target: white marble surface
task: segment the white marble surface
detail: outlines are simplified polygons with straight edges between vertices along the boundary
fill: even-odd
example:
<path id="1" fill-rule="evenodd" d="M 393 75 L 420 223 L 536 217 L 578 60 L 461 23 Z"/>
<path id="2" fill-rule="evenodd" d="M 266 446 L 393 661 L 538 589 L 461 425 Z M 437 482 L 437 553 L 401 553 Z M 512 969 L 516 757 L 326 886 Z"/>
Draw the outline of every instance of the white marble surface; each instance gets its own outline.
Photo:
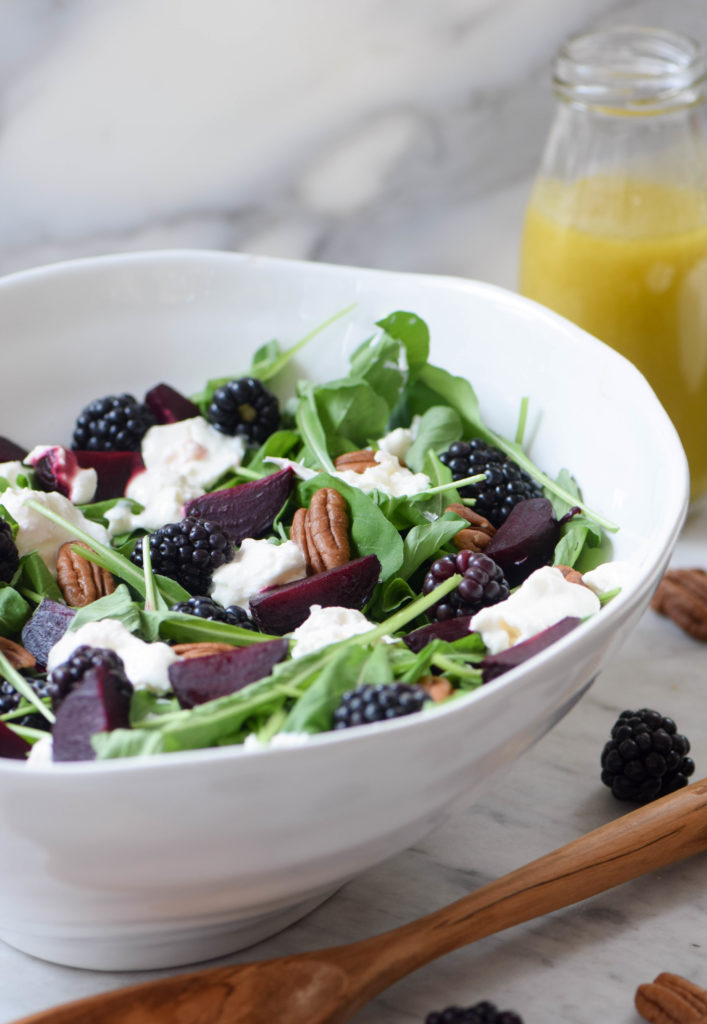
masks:
<path id="1" fill-rule="evenodd" d="M 514 287 L 522 213 L 551 113 L 549 65 L 564 36 L 605 20 L 659 24 L 690 32 L 707 43 L 706 0 L 347 0 L 93 0 L 6 0 L 0 7 L 0 273 L 59 259 L 116 251 L 178 246 L 233 249 L 354 264 L 470 276 Z M 673 716 L 691 739 L 699 776 L 707 775 L 707 732 L 704 728 L 704 648 L 649 611 L 614 662 L 570 715 L 532 751 L 426 841 L 352 882 L 304 921 L 235 959 L 265 957 L 361 938 L 427 912 L 614 817 L 623 811 L 598 781 L 598 757 L 615 717 L 623 707 L 652 705 Z M 398 984 L 355 1018 L 361 1024 L 414 1024 L 434 1008 L 486 998 L 521 1012 L 527 1024 L 544 1022 L 637 1024 L 632 992 L 663 969 L 682 973 L 707 986 L 704 958 L 707 860 L 699 858 L 460 951 Z M 48 965 L 0 945 L 0 1021 L 139 979 L 134 976 L 84 972 Z M 674 563 L 707 566 L 707 510 L 689 522 Z"/>

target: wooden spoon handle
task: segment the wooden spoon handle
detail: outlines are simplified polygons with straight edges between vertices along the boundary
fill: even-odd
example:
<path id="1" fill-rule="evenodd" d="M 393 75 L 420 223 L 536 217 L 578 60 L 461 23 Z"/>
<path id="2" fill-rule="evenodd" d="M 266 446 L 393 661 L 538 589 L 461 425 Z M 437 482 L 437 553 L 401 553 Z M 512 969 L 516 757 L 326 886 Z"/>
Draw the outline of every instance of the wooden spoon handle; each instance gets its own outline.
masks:
<path id="1" fill-rule="evenodd" d="M 707 849 L 707 778 L 608 823 L 432 914 L 380 936 L 357 944 L 368 962 L 373 944 L 377 944 L 375 960 L 376 992 L 436 958 L 473 941 L 577 902 L 627 881 Z"/>

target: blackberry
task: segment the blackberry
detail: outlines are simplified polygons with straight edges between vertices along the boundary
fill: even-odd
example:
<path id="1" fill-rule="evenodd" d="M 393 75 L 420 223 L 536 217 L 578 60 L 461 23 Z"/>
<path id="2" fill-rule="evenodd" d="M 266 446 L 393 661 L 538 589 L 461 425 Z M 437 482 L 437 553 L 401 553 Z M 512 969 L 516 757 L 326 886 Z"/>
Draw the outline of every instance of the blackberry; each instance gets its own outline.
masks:
<path id="1" fill-rule="evenodd" d="M 211 402 L 207 408 L 206 417 L 215 428 L 228 435 L 241 435 L 250 443 L 261 444 L 279 427 L 280 417 L 278 400 L 258 379 L 248 377 L 229 381 L 214 391 Z"/>
<path id="2" fill-rule="evenodd" d="M 125 673 L 124 664 L 120 656 L 113 650 L 80 645 L 67 660 L 55 668 L 48 677 L 47 694 L 52 699 L 52 706 L 55 711 L 64 699 L 82 680 L 85 673 L 90 669 L 102 665 L 109 669 L 119 683 L 121 692 L 131 695 L 133 688 Z"/>
<path id="3" fill-rule="evenodd" d="M 444 555 L 430 566 L 423 583 L 422 592 L 427 594 L 442 582 L 456 573 L 461 573 L 464 577 L 456 589 L 445 596 L 435 605 L 428 609 L 428 616 L 433 620 L 446 620 L 454 617 L 473 614 L 481 608 L 503 601 L 509 596 L 510 588 L 501 568 L 488 555 L 463 550 L 454 555 Z"/>
<path id="4" fill-rule="evenodd" d="M 543 496 L 541 487 L 523 470 L 499 449 L 477 438 L 467 441 L 455 442 L 439 456 L 441 462 L 450 468 L 454 480 L 485 473 L 486 479 L 476 484 L 470 484 L 458 489 L 461 496 L 475 500 L 474 511 L 489 520 L 493 526 L 498 527 L 503 523 L 512 509 L 519 501 Z"/>
<path id="5" fill-rule="evenodd" d="M 218 524 L 192 516 L 175 523 L 167 524 L 151 534 L 149 540 L 152 567 L 155 572 L 173 579 L 179 583 L 191 594 L 202 594 L 208 591 L 213 571 L 230 560 L 234 553 L 233 543 Z M 143 567 L 142 541 L 138 540 L 130 556 L 135 565 Z"/>
<path id="6" fill-rule="evenodd" d="M 143 437 L 147 430 L 156 423 L 156 419 L 148 407 L 137 402 L 135 398 L 127 393 L 119 396 L 109 396 L 95 400 L 83 409 L 76 421 L 72 442 L 72 448 L 78 450 L 125 451 L 139 451 Z"/>
<path id="7" fill-rule="evenodd" d="M 675 722 L 654 710 L 645 708 L 637 711 L 626 710 L 622 712 L 611 730 L 611 738 L 604 746 L 601 757 L 601 781 L 610 788 L 615 798 L 644 804 L 686 786 L 695 769 L 694 761 L 686 756 L 691 747 L 686 737 L 678 733 Z"/>
<path id="8" fill-rule="evenodd" d="M 21 696 L 8 681 L 2 680 L 0 684 L 0 717 L 16 710 L 23 700 Z M 20 716 L 11 718 L 12 724 L 30 728 L 41 729 L 49 731 L 51 727 L 47 719 L 39 712 L 33 709 Z M 28 678 L 24 679 L 37 696 L 41 699 L 50 697 L 47 680 L 41 677 L 34 679 Z"/>
<path id="9" fill-rule="evenodd" d="M 10 582 L 18 568 L 19 562 L 19 555 L 14 540 L 12 529 L 9 523 L 0 517 L 0 582 Z"/>
<path id="10" fill-rule="evenodd" d="M 171 610 L 188 614 L 212 621 L 222 622 L 243 628 L 257 631 L 257 628 L 241 606 L 233 605 L 225 608 L 208 596 L 192 596 L 186 601 L 177 603 L 171 606 Z"/>
<path id="11" fill-rule="evenodd" d="M 425 1024 L 523 1024 L 522 1018 L 513 1011 L 499 1011 L 493 1003 L 487 1001 L 483 1001 L 467 1008 L 456 1006 L 450 1006 L 443 1010 L 428 1014 L 425 1020 Z"/>
<path id="12" fill-rule="evenodd" d="M 425 702 L 430 699 L 423 687 L 399 683 L 392 684 L 364 684 L 356 689 L 345 692 L 333 715 L 333 728 L 338 729 L 387 720 L 408 715 L 420 710 Z"/>

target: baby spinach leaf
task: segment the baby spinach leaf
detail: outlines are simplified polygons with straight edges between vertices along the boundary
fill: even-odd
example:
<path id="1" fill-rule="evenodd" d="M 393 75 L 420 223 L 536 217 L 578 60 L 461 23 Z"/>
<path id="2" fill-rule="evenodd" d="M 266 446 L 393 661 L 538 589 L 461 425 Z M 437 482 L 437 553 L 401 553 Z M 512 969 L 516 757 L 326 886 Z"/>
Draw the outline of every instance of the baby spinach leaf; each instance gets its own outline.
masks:
<path id="1" fill-rule="evenodd" d="M 461 439 L 462 435 L 462 424 L 458 413 L 453 408 L 437 405 L 430 408 L 421 416 L 417 431 L 417 435 L 405 457 L 405 462 L 408 467 L 415 472 L 422 472 L 429 449 L 438 453 L 447 449 L 452 443 Z"/>
<path id="2" fill-rule="evenodd" d="M 404 346 L 410 379 L 417 377 L 427 363 L 429 356 L 430 339 L 429 330 L 426 323 L 415 314 L 403 311 L 396 311 L 377 323 L 385 332 Z"/>
<path id="3" fill-rule="evenodd" d="M 361 667 L 370 659 L 370 653 L 365 649 L 358 646 L 340 650 L 329 659 L 322 671 L 318 673 L 314 682 L 295 704 L 285 720 L 281 732 L 300 732 L 317 733 L 332 729 L 332 717 L 343 693 L 356 687 Z"/>
<path id="4" fill-rule="evenodd" d="M 134 633 L 139 630 L 141 619 L 141 608 L 133 599 L 127 586 L 123 583 L 118 585 L 113 593 L 103 597 L 82 608 L 78 609 L 69 626 L 69 631 L 75 631 L 87 623 L 108 619 L 119 621 L 129 632 Z"/>
<path id="5" fill-rule="evenodd" d="M 554 566 L 560 564 L 572 567 L 577 563 L 586 546 L 595 547 L 602 543 L 603 533 L 597 524 L 584 514 L 578 514 L 562 525 L 559 540 L 555 548 L 553 559 Z M 563 497 L 555 493 L 550 495 L 555 516 L 559 520 L 572 508 L 581 504 L 581 492 L 576 481 L 567 469 L 562 469 L 558 475 L 557 482 L 563 493 Z M 575 499 L 571 504 L 566 498 Z"/>
<path id="6" fill-rule="evenodd" d="M 300 438 L 298 432 L 291 430 L 278 430 L 269 436 L 253 456 L 248 463 L 248 469 L 267 475 L 273 472 L 273 465 L 265 461 L 267 457 L 274 457 L 279 458 L 286 457 L 299 442 Z"/>
<path id="7" fill-rule="evenodd" d="M 314 394 L 314 386 L 309 381 L 299 385 L 298 389 L 299 401 L 296 413 L 296 423 L 302 438 L 304 449 L 304 460 L 308 465 L 334 473 L 334 466 L 329 453 L 327 436 L 319 416 Z"/>
<path id="8" fill-rule="evenodd" d="M 463 520 L 453 512 L 447 512 L 432 522 L 428 522 L 424 525 L 412 527 L 408 532 L 403 543 L 403 562 L 397 576 L 407 580 L 421 566 L 426 562 L 431 561 L 464 526 Z"/>
<path id="9" fill-rule="evenodd" d="M 353 353 L 350 360 L 350 376 L 355 379 L 364 380 L 385 402 L 387 406 L 386 424 L 392 410 L 398 402 L 406 375 L 400 364 L 401 344 L 384 332 L 376 338 L 365 341 Z M 366 436 L 370 437 L 377 432 L 369 431 Z M 385 425 L 377 433 L 382 435 Z"/>
<path id="10" fill-rule="evenodd" d="M 19 632 L 29 617 L 31 612 L 30 606 L 16 589 L 4 582 L 0 587 L 0 635 L 9 636 Z"/>
<path id="11" fill-rule="evenodd" d="M 371 436 L 378 437 L 385 433 L 391 409 L 386 400 L 375 388 L 365 381 L 352 378 L 333 382 L 314 388 L 313 394 L 317 412 L 328 442 L 327 447 L 330 453 L 335 455 L 344 449 L 343 440 L 349 440 L 354 448 L 365 446 Z"/>
<path id="12" fill-rule="evenodd" d="M 42 598 L 46 597 L 64 604 L 63 595 L 56 582 L 43 560 L 36 551 L 23 556 L 20 560 L 20 573 L 15 586 L 20 592 L 27 591 Z"/>

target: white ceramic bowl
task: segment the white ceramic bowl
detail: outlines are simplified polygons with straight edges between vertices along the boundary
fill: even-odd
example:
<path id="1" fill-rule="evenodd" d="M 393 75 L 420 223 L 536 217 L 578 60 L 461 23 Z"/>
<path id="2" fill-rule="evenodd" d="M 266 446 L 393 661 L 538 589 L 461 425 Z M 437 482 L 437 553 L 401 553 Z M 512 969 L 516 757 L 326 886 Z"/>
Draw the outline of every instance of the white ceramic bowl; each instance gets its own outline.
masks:
<path id="1" fill-rule="evenodd" d="M 190 393 L 208 377 L 241 372 L 253 348 L 274 337 L 289 344 L 336 311 L 356 302 L 352 315 L 313 341 L 300 360 L 300 370 L 321 380 L 345 372 L 345 356 L 377 319 L 397 309 L 413 310 L 429 322 L 433 361 L 472 379 L 487 423 L 512 437 L 522 396 L 531 396 L 530 453 L 550 475 L 567 465 L 576 475 L 590 505 L 622 526 L 614 541 L 614 556 L 634 563 L 636 580 L 597 616 L 534 660 L 432 716 L 413 716 L 372 728 L 320 735 L 301 748 L 260 751 L 225 748 L 110 762 L 63 764 L 35 770 L 13 760 L 0 762 L 0 937 L 21 950 L 62 964 L 110 970 L 174 966 L 224 954 L 263 938 L 306 913 L 347 879 L 418 840 L 439 822 L 451 804 L 529 748 L 574 704 L 644 610 L 669 557 L 686 511 L 688 487 L 685 459 L 674 429 L 643 377 L 624 359 L 555 314 L 501 289 L 475 282 L 203 252 L 168 252 L 77 261 L 0 279 L 0 319 L 5 387 L 0 412 L 0 432 L 28 446 L 69 439 L 76 411 L 96 395 L 127 390 L 140 394 L 161 379 Z"/>

